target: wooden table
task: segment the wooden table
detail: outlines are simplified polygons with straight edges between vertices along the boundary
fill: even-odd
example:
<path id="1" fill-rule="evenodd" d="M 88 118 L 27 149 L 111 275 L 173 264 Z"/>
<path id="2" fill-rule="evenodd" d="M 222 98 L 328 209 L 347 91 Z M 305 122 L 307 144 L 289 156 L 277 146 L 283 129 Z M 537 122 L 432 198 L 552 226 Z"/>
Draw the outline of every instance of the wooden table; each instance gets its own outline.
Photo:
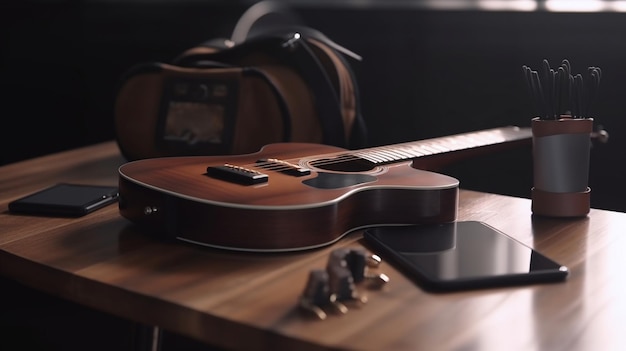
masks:
<path id="1" fill-rule="evenodd" d="M 351 308 L 345 316 L 332 314 L 325 320 L 310 318 L 296 306 L 312 269 L 324 268 L 331 251 L 341 246 L 360 247 L 360 233 L 355 232 L 331 247 L 296 253 L 266 254 L 233 253 L 179 243 L 165 242 L 143 233 L 119 215 L 117 205 L 112 205 L 77 219 L 51 218 L 9 214 L 7 208 L 9 201 L 57 182 L 68 182 L 115 185 L 117 181 L 117 167 L 124 162 L 115 143 L 109 142 L 0 167 L 0 274 L 50 294 L 140 323 L 152 325 L 221 347 L 250 350 L 281 349 L 307 350 L 351 349 L 388 350 L 626 350 L 626 247 L 626 214 L 592 209 L 588 217 L 576 219 L 542 219 L 531 216 L 530 200 L 461 190 L 458 220 L 483 220 L 570 268 L 569 280 L 561 283 L 449 293 L 426 293 L 384 261 L 378 270 L 390 276 L 390 282 L 381 290 L 358 288 L 368 296 L 368 302 L 360 308 Z"/>

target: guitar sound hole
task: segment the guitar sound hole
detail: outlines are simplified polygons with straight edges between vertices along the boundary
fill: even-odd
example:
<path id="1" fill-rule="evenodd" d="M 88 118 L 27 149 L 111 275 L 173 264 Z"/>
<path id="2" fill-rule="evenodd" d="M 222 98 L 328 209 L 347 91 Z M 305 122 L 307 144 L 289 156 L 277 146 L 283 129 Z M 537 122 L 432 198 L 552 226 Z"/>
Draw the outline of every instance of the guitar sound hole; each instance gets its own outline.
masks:
<path id="1" fill-rule="evenodd" d="M 377 178 L 374 176 L 366 174 L 344 174 L 330 173 L 318 172 L 317 177 L 305 180 L 303 184 L 320 189 L 338 189 L 375 181 Z"/>
<path id="2" fill-rule="evenodd" d="M 332 171 L 347 172 L 363 172 L 372 170 L 377 165 L 367 160 L 353 156 L 341 156 L 334 159 L 321 159 L 311 162 L 311 165 L 315 167 L 320 169 Z"/>

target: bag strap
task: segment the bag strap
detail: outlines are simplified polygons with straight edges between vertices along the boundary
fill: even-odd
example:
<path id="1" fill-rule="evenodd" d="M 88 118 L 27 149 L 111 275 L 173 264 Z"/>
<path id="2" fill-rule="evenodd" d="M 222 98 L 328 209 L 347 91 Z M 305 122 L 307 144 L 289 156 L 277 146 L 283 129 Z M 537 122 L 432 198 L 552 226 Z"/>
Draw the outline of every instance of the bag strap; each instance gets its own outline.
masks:
<path id="1" fill-rule="evenodd" d="M 344 55 L 338 52 L 337 47 L 341 47 L 316 30 L 306 27 L 299 27 L 303 33 L 308 33 L 310 36 L 300 34 L 300 42 L 295 45 L 303 46 L 299 50 L 297 47 L 293 55 L 299 55 L 293 62 L 299 64 L 302 76 L 306 80 L 317 97 L 322 99 L 319 104 L 329 105 L 320 107 L 320 121 L 327 139 L 325 143 L 342 147 L 361 148 L 365 146 L 367 133 L 360 109 L 360 97 L 355 75 Z M 360 60 L 360 56 L 346 49 L 342 52 L 351 52 L 350 56 Z M 337 77 L 335 82 L 330 76 L 330 70 L 334 70 Z M 326 54 L 327 64 L 323 63 L 321 59 Z"/>
<path id="2" fill-rule="evenodd" d="M 324 131 L 324 135 L 329 135 L 329 144 L 338 144 L 332 141 L 341 137 L 336 133 L 345 126 L 351 129 L 341 140 L 348 139 L 347 143 L 350 148 L 362 148 L 366 146 L 367 140 L 367 131 L 360 107 L 360 96 L 355 75 L 346 59 L 346 56 L 361 62 L 361 56 L 334 42 L 321 32 L 315 29 L 303 25 L 299 16 L 283 3 L 271 0 L 263 0 L 253 5 L 240 17 L 233 30 L 229 43 L 231 45 L 237 45 L 261 37 L 281 36 L 287 33 L 299 33 L 308 43 L 315 39 L 329 48 L 333 52 L 329 54 L 331 61 L 338 60 L 341 64 L 334 64 L 338 75 L 342 76 L 336 84 L 329 85 L 338 99 L 338 108 L 341 113 L 340 121 L 351 123 L 343 124 L 340 129 L 330 119 L 337 119 L 333 116 L 324 114 L 320 116 Z M 328 84 L 312 83 L 318 87 L 313 89 L 320 92 Z M 353 107 L 353 115 L 346 117 L 345 113 L 352 114 L 345 108 L 346 103 Z M 334 88 L 342 90 L 350 84 L 351 94 L 346 94 L 342 91 L 338 91 Z M 323 73 L 329 83 L 328 68 L 323 67 Z M 347 146 L 342 141 L 338 146 Z M 344 77 L 344 69 L 348 77 Z M 309 55 L 313 54 L 309 48 Z M 321 64 L 318 59 L 317 65 Z"/>
<path id="3" fill-rule="evenodd" d="M 343 147 L 347 147 L 346 133 L 342 109 L 340 92 L 337 91 L 322 63 L 313 51 L 310 43 L 295 35 L 284 44 L 293 46 L 288 49 L 295 59 L 292 61 L 298 65 L 297 69 L 312 90 L 315 97 L 315 102 L 323 132 L 324 140 L 325 144 Z M 300 40 L 297 42 L 293 42 L 294 39 Z"/>
<path id="4" fill-rule="evenodd" d="M 267 82 L 272 92 L 276 97 L 281 114 L 283 123 L 283 135 L 282 140 L 285 142 L 291 141 L 292 135 L 292 126 L 291 121 L 292 117 L 289 110 L 288 105 L 284 98 L 280 93 L 278 86 L 273 77 L 262 70 L 254 68 L 247 68 L 243 70 L 243 75 L 253 75 L 258 77 L 262 79 Z"/>
<path id="5" fill-rule="evenodd" d="M 318 56 L 322 59 L 328 73 L 333 73 L 333 84 L 340 90 L 338 91 L 344 122 L 344 126 L 350 128 L 347 132 L 345 137 L 350 148 L 361 148 L 366 147 L 367 132 L 360 108 L 360 97 L 356 77 L 345 57 L 338 53 L 334 49 L 315 39 L 308 40 L 318 52 Z"/>

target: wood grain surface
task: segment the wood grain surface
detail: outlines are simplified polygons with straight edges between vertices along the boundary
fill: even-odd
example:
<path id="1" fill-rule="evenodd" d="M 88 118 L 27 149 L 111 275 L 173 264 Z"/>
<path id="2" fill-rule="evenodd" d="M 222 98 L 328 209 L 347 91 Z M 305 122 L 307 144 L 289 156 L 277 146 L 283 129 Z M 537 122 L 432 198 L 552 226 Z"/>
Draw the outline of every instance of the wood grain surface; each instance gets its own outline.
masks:
<path id="1" fill-rule="evenodd" d="M 375 270 L 390 276 L 390 282 L 380 290 L 358 285 L 359 291 L 368 296 L 368 302 L 361 306 L 348 304 L 348 314 L 331 314 L 324 321 L 304 314 L 297 306 L 311 270 L 324 268 L 332 250 L 342 247 L 362 247 L 361 234 L 356 231 L 330 247 L 294 253 L 236 253 L 158 239 L 142 231 L 120 215 L 116 204 L 82 217 L 71 219 L 16 215 L 8 212 L 8 203 L 12 200 L 58 182 L 73 182 L 116 185 L 118 167 L 124 163 L 114 141 L 0 167 L 0 274 L 45 292 L 135 321 L 164 328 L 217 346 L 247 350 L 291 349 L 296 350 L 328 350 L 343 349 L 376 350 L 616 350 L 626 349 L 626 280 L 622 271 L 626 263 L 626 214 L 592 209 L 587 217 L 572 219 L 551 219 L 532 217 L 530 200 L 464 190 L 460 192 L 458 219 L 484 221 L 569 267 L 570 275 L 566 282 L 559 283 L 448 293 L 427 293 L 385 261 Z"/>

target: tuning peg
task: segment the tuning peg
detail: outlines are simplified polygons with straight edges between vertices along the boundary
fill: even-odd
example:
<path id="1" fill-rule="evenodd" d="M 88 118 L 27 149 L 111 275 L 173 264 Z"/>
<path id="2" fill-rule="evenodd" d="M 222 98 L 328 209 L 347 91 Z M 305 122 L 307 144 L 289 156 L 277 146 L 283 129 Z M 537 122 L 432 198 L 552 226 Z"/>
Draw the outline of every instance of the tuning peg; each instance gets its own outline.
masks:
<path id="1" fill-rule="evenodd" d="M 389 278 L 384 274 L 370 274 L 367 268 L 378 267 L 382 260 L 376 255 L 368 255 L 366 250 L 357 248 L 340 248 L 331 251 L 325 270 L 318 269 L 310 271 L 307 283 L 299 301 L 300 308 L 322 320 L 328 318 L 324 308 L 331 307 L 337 313 L 345 314 L 349 311 L 344 302 L 355 302 L 360 305 L 367 303 L 367 297 L 359 292 L 356 287 L 356 283 L 365 282 L 371 287 L 380 288 L 388 282 Z"/>
<path id="2" fill-rule="evenodd" d="M 340 265 L 332 265 L 327 268 L 329 276 L 329 286 L 332 299 L 334 296 L 334 300 L 339 302 L 346 301 L 354 301 L 362 303 L 366 303 L 367 299 L 365 296 L 360 294 L 356 289 L 354 278 L 350 270 L 346 266 Z"/>
<path id="3" fill-rule="evenodd" d="M 366 268 L 376 268 L 380 266 L 381 260 L 379 256 L 375 255 L 368 255 L 365 249 L 357 248 L 340 248 L 332 251 L 328 259 L 327 267 L 338 266 L 343 266 L 349 269 L 353 277 L 355 283 L 359 283 L 366 279 Z"/>
<path id="4" fill-rule="evenodd" d="M 390 281 L 390 279 L 386 274 L 382 273 L 378 274 L 369 275 L 365 275 L 365 279 L 369 286 L 373 288 L 380 289 Z"/>
<path id="5" fill-rule="evenodd" d="M 322 306 L 331 303 L 331 295 L 329 287 L 329 276 L 326 270 L 311 270 L 304 292 L 300 298 L 299 305 L 302 309 L 313 314 L 318 318 L 322 320 L 326 319 L 327 315 L 322 308 Z"/>
<path id="6" fill-rule="evenodd" d="M 375 268 L 379 267 L 382 261 L 382 259 L 377 255 L 374 254 L 367 256 L 366 265 L 371 268 Z"/>

